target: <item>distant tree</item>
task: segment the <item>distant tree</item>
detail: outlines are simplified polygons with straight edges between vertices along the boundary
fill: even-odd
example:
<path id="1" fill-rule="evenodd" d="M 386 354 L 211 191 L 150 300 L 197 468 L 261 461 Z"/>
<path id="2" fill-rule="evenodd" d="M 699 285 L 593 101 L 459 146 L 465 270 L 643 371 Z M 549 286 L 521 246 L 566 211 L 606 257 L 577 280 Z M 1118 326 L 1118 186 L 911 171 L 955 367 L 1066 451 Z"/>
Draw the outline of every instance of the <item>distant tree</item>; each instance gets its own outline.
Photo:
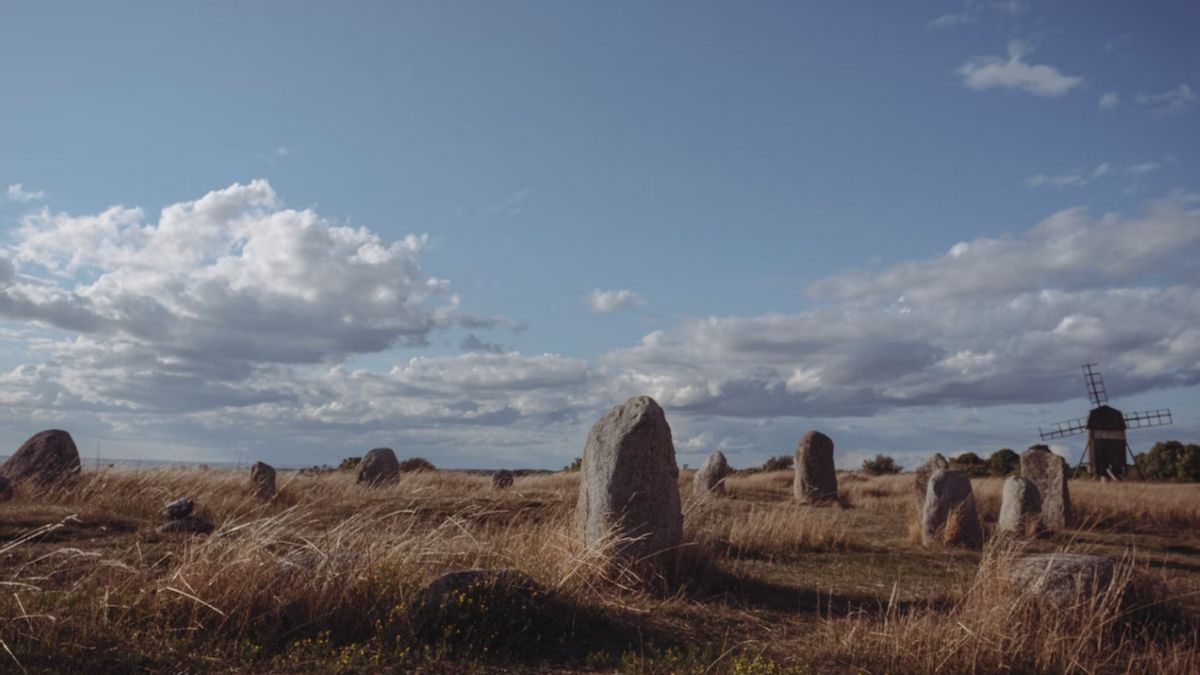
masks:
<path id="1" fill-rule="evenodd" d="M 880 475 L 895 474 L 902 471 L 902 467 L 896 464 L 895 460 L 890 456 L 881 454 L 877 454 L 873 459 L 867 459 L 862 462 L 862 468 L 865 473 L 876 476 Z"/>
<path id="2" fill-rule="evenodd" d="M 1149 452 L 1139 454 L 1135 459 L 1141 472 L 1146 479 L 1153 480 L 1168 481 L 1177 479 L 1181 459 L 1185 449 L 1184 445 L 1178 441 L 1157 442 Z"/>
<path id="3" fill-rule="evenodd" d="M 972 477 L 979 477 L 988 475 L 988 464 L 974 452 L 965 452 L 951 458 L 949 462 L 952 469 L 961 471 Z"/>
<path id="4" fill-rule="evenodd" d="M 1200 445 L 1189 443 L 1183 447 L 1179 455 L 1179 459 L 1177 463 L 1177 476 L 1179 480 L 1193 482 L 1200 481 Z"/>
<path id="5" fill-rule="evenodd" d="M 780 455 L 771 457 L 762 464 L 762 470 L 767 472 L 791 469 L 794 463 L 794 459 L 792 455 Z"/>
<path id="6" fill-rule="evenodd" d="M 338 471 L 354 471 L 361 461 L 361 457 L 354 456 L 356 457 L 348 457 L 342 460 L 338 467 Z"/>
<path id="7" fill-rule="evenodd" d="M 1014 450 L 1007 448 L 1003 448 L 991 454 L 987 461 L 987 465 L 988 473 L 995 476 L 1006 476 L 1014 474 L 1019 468 L 1020 462 L 1020 457 Z"/>
<path id="8" fill-rule="evenodd" d="M 572 472 L 581 470 L 582 462 L 582 457 L 576 457 L 570 464 L 564 467 L 563 471 Z"/>
<path id="9" fill-rule="evenodd" d="M 426 459 L 419 457 L 413 457 L 399 462 L 399 471 L 403 473 L 412 472 L 435 471 L 436 469 L 434 465 Z"/>

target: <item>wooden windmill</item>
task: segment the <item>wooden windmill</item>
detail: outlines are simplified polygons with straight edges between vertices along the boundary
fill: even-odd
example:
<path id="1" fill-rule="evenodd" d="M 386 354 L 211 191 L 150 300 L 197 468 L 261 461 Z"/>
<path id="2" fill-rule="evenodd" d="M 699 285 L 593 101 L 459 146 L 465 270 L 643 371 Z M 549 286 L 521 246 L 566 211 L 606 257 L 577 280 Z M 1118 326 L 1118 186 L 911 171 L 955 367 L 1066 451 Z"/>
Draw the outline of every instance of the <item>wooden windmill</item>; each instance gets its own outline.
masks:
<path id="1" fill-rule="evenodd" d="M 1039 429 L 1040 437 L 1044 441 L 1087 432 L 1087 444 L 1079 465 L 1087 465 L 1090 475 L 1120 479 L 1126 475 L 1126 457 L 1132 458 L 1132 452 L 1127 443 L 1126 430 L 1172 424 L 1171 411 L 1167 409 L 1129 413 L 1124 413 L 1108 405 L 1108 397 L 1101 374 L 1095 368 L 1097 364 L 1084 364 L 1083 369 L 1088 391 L 1093 407 L 1087 417 L 1057 423 L 1047 431 Z"/>

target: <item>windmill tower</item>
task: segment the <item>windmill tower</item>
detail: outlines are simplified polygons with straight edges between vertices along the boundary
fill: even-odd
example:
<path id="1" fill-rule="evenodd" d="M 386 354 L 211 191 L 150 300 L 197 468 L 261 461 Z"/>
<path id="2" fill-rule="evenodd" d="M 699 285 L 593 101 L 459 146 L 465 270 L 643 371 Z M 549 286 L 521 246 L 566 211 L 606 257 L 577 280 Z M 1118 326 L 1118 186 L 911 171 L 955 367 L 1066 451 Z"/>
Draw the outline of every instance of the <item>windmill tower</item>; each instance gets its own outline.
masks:
<path id="1" fill-rule="evenodd" d="M 1132 452 L 1127 443 L 1126 430 L 1172 424 L 1171 410 L 1165 409 L 1130 413 L 1126 414 L 1108 405 L 1108 397 L 1102 376 L 1096 369 L 1096 364 L 1084 364 L 1083 371 L 1090 399 L 1094 407 L 1086 417 L 1057 423 L 1046 432 L 1039 428 L 1039 434 L 1044 441 L 1087 432 L 1087 442 L 1084 454 L 1079 464 L 1088 467 L 1090 475 L 1120 479 L 1126 475 L 1126 457 L 1132 458 Z"/>

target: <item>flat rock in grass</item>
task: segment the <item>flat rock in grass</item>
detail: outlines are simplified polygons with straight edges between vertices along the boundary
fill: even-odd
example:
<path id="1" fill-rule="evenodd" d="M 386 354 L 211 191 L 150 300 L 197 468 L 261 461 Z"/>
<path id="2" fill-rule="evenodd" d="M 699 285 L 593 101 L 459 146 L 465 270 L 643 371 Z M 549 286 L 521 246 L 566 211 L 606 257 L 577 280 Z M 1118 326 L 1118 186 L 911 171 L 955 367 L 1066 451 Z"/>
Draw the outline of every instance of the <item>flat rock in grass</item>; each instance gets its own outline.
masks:
<path id="1" fill-rule="evenodd" d="M 834 446 L 831 438 L 816 430 L 805 433 L 795 452 L 793 493 L 796 500 L 802 503 L 819 503 L 835 501 L 837 497 L 837 479 L 833 456 Z"/>
<path id="2" fill-rule="evenodd" d="M 357 483 L 374 487 L 384 485 L 398 481 L 400 470 L 398 461 L 393 450 L 389 448 L 376 448 L 369 451 L 358 464 L 357 477 Z"/>
<path id="3" fill-rule="evenodd" d="M 914 471 L 914 494 L 918 507 L 922 507 L 926 498 L 927 486 L 930 478 L 936 471 L 950 468 L 948 462 L 944 456 L 939 453 L 934 453 L 927 462 Z"/>
<path id="4" fill-rule="evenodd" d="M 263 462 L 259 461 L 254 464 L 251 470 L 250 482 L 251 490 L 255 496 L 261 499 L 268 500 L 272 499 L 277 495 L 276 480 L 276 472 L 274 468 Z"/>
<path id="5" fill-rule="evenodd" d="M 996 532 L 1022 535 L 1034 534 L 1041 511 L 1041 499 L 1037 486 L 1032 482 L 1022 478 L 1011 476 L 1006 479 L 1003 487 L 1001 508 Z"/>
<path id="6" fill-rule="evenodd" d="M 726 491 L 725 486 L 725 478 L 730 475 L 732 471 L 723 453 L 719 451 L 714 451 L 707 458 L 695 474 L 693 478 L 693 494 L 698 497 L 707 496 L 724 496 Z"/>
<path id="7" fill-rule="evenodd" d="M 178 533 L 193 534 L 210 534 L 214 529 L 214 525 L 206 519 L 195 515 L 189 515 L 179 519 L 170 520 L 159 529 L 160 532 L 166 534 Z"/>
<path id="8" fill-rule="evenodd" d="M 1068 470 L 1064 459 L 1043 446 L 1034 446 L 1022 453 L 1020 459 L 1021 477 L 1032 482 L 1037 487 L 1041 500 L 1041 511 L 1040 524 L 1043 529 L 1050 531 L 1058 531 L 1071 525 L 1073 518 L 1068 485 Z"/>
<path id="9" fill-rule="evenodd" d="M 1087 600 L 1104 592 L 1112 582 L 1115 571 L 1114 559 L 1094 555 L 1062 553 L 1027 555 L 1013 562 L 1009 569 L 1008 580 L 1015 589 L 1057 606 L 1067 605 Z"/>
<path id="10" fill-rule="evenodd" d="M 13 495 L 13 490 L 11 481 L 6 477 L 0 474 L 0 501 L 7 501 L 12 499 Z"/>
<path id="11" fill-rule="evenodd" d="M 590 430 L 583 455 L 577 512 L 585 546 L 599 545 L 615 535 L 620 542 L 617 553 L 647 581 L 673 566 L 682 538 L 683 521 L 678 485 L 678 473 L 671 431 L 661 407 L 651 398 L 639 395 L 603 414 Z"/>
<path id="12" fill-rule="evenodd" d="M 164 509 L 164 514 L 168 520 L 177 520 L 182 519 L 192 514 L 195 504 L 192 498 L 186 496 L 175 500 L 167 504 Z"/>
<path id="13" fill-rule="evenodd" d="M 944 469 L 936 472 L 930 477 L 922 513 L 922 541 L 925 546 L 945 545 L 977 548 L 982 544 L 983 534 L 969 478 L 960 471 Z"/>
<path id="14" fill-rule="evenodd" d="M 78 450 L 70 434 L 65 431 L 52 429 L 40 432 L 29 438 L 0 468 L 0 473 L 6 476 L 14 484 L 26 482 L 43 487 L 51 486 L 71 481 L 77 477 L 81 468 Z"/>
<path id="15" fill-rule="evenodd" d="M 492 479 L 492 486 L 496 489 L 506 489 L 512 486 L 514 482 L 514 474 L 508 470 L 500 470 L 493 474 Z"/>

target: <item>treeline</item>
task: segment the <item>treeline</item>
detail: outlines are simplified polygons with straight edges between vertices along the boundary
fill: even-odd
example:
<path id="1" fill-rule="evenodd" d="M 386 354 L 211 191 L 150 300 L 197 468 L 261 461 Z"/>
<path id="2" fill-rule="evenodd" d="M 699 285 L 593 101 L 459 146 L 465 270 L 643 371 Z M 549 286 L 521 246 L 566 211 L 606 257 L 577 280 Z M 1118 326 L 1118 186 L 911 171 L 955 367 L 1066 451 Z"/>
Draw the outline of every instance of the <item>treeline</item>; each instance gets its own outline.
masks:
<path id="1" fill-rule="evenodd" d="M 1149 452 L 1136 453 L 1135 460 L 1144 477 L 1149 480 L 1185 482 L 1200 482 L 1200 444 L 1185 444 L 1173 440 L 1156 443 Z"/>

